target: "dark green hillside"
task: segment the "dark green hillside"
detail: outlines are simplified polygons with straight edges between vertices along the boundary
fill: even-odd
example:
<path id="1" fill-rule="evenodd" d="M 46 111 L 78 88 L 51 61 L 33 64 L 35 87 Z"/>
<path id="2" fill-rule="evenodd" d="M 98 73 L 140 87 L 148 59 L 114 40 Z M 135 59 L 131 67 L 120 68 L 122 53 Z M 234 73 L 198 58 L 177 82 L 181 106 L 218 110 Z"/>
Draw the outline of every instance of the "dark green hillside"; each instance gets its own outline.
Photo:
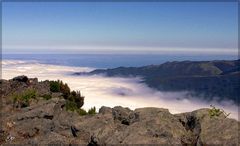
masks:
<path id="1" fill-rule="evenodd" d="M 139 76 L 143 77 L 144 82 L 150 87 L 163 91 L 191 91 L 191 93 L 205 97 L 207 99 L 211 99 L 215 97 L 220 97 L 220 99 L 230 99 L 239 104 L 238 98 L 240 89 L 239 84 L 240 77 L 239 71 L 240 67 L 240 60 L 227 61 L 221 60 L 217 61 L 181 61 L 167 62 L 163 64 L 159 65 L 152 65 L 140 67 L 121 67 L 110 69 L 98 69 L 88 73 L 74 73 L 77 75 L 88 74 L 86 75 L 103 74 L 110 77 L 118 76 L 125 77 L 132 77 Z"/>
<path id="2" fill-rule="evenodd" d="M 205 97 L 205 99 L 209 99 L 210 100 L 214 97 L 220 97 L 219 101 L 220 100 L 226 99 L 230 99 L 234 101 L 239 103 L 240 102 L 236 100 L 239 96 L 239 88 L 240 90 L 239 83 L 239 79 L 240 73 L 236 73 L 236 74 L 225 75 L 207 76 L 192 76 L 186 77 L 188 76 L 181 77 L 161 78 L 146 78 L 145 83 L 151 87 L 155 88 L 162 91 L 190 91 L 195 95 L 197 95 Z"/>
<path id="3" fill-rule="evenodd" d="M 112 69 L 105 69 L 107 70 L 102 69 L 98 69 L 88 73 L 86 74 L 104 74 L 108 76 L 135 76 L 162 77 L 183 76 L 203 76 L 218 75 L 224 72 L 230 71 L 235 69 L 239 67 L 239 60 L 234 60 L 236 61 L 195 61 L 197 62 L 189 61 L 184 61 L 180 62 L 176 61 L 172 62 L 167 62 L 163 64 L 159 65 L 152 65 L 140 67 L 120 67 Z M 83 74 L 81 73 L 75 73 L 78 74 Z"/>

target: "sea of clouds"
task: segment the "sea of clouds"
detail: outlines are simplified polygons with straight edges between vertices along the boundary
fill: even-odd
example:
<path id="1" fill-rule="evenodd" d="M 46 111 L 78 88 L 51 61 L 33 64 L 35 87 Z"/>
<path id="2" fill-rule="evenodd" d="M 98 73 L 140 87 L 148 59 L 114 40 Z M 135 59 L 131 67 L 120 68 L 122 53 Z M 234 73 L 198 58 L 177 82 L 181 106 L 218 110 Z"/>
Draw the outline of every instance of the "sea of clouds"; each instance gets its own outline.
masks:
<path id="1" fill-rule="evenodd" d="M 102 106 L 107 106 L 111 107 L 118 106 L 128 107 L 132 109 L 143 107 L 152 107 L 167 108 L 172 113 L 178 113 L 187 112 L 202 108 L 209 108 L 211 103 L 217 107 L 223 109 L 227 112 L 231 113 L 230 117 L 233 118 L 238 119 L 238 107 L 231 102 L 226 102 L 218 103 L 214 101 L 210 102 L 206 102 L 201 100 L 197 100 L 197 97 L 193 97 L 187 98 L 187 92 L 163 92 L 157 91 L 148 87 L 144 84 L 140 82 L 142 78 L 131 78 L 109 77 L 102 76 L 98 75 L 90 76 L 77 76 L 72 74 L 76 72 L 87 72 L 95 69 L 94 68 L 82 67 L 75 67 L 44 64 L 34 61 L 8 60 L 2 60 L 2 79 L 10 79 L 17 76 L 22 75 L 26 75 L 29 77 L 34 78 L 36 77 L 40 80 L 56 80 L 60 79 L 68 84 L 72 90 L 80 90 L 85 97 L 85 103 L 83 108 L 88 109 L 94 106 L 98 109 Z"/>

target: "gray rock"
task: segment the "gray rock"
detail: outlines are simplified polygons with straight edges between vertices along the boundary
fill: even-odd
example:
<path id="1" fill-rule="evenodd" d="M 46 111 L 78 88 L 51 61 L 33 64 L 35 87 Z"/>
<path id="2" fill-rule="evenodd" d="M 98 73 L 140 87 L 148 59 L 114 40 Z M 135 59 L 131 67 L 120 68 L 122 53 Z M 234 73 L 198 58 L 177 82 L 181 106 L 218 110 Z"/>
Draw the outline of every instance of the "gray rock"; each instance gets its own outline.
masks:
<path id="1" fill-rule="evenodd" d="M 239 132 L 238 128 L 240 123 L 237 121 L 233 119 L 225 118 L 224 114 L 219 116 L 220 117 L 215 117 L 211 118 L 209 115 L 209 109 L 200 109 L 195 111 L 176 115 L 180 120 L 180 122 L 187 121 L 189 121 L 190 120 L 186 117 L 193 116 L 195 120 L 195 124 L 189 124 L 193 126 L 185 126 L 187 130 L 187 134 L 185 135 L 185 139 L 188 139 L 188 144 L 190 140 L 191 141 L 199 145 L 239 145 L 239 141 L 238 132 Z"/>
<path id="2" fill-rule="evenodd" d="M 240 123 L 233 119 L 225 118 L 224 115 L 217 117 L 210 118 L 209 114 L 209 109 L 200 109 L 202 110 L 198 110 L 191 112 L 198 118 L 201 125 L 201 130 L 200 137 L 204 145 L 239 145 L 240 143 L 239 135 L 239 129 Z"/>
<path id="3" fill-rule="evenodd" d="M 29 81 L 27 76 L 21 75 L 23 76 L 18 76 L 13 78 L 12 80 L 15 81 L 21 82 L 28 83 Z"/>
<path id="4" fill-rule="evenodd" d="M 12 121 L 15 123 L 10 129 L 5 126 L 4 131 L 5 131 L 15 138 L 10 142 L 16 144 L 72 144 L 95 145 L 116 145 L 121 144 L 125 145 L 132 144 L 147 144 L 170 145 L 183 145 L 222 144 L 226 145 L 231 144 L 236 144 L 238 138 L 236 129 L 239 123 L 235 120 L 229 119 L 212 119 L 209 117 L 207 109 L 200 110 L 189 113 L 185 113 L 176 115 L 171 114 L 168 110 L 157 108 L 141 108 L 133 111 L 127 108 L 119 107 L 110 108 L 106 107 L 102 107 L 99 114 L 93 115 L 79 116 L 77 113 L 65 111 L 63 106 L 65 99 L 54 98 L 46 101 L 39 101 L 37 105 L 32 106 L 27 110 L 21 109 L 19 113 L 14 113 L 5 120 Z M 130 124 L 123 123 L 126 119 Z M 216 131 L 222 133 L 216 135 Z M 72 132 L 74 129 L 74 135 Z M 1 143 L 7 143 L 6 141 Z"/>
<path id="5" fill-rule="evenodd" d="M 238 132 L 239 122 L 233 119 L 225 118 L 222 114 L 218 117 L 209 118 L 209 109 L 202 109 L 187 113 L 172 115 L 167 109 L 157 108 L 141 108 L 133 110 L 118 106 L 113 108 L 105 107 L 101 107 L 98 114 L 81 116 L 76 112 L 66 111 L 65 107 L 66 101 L 61 94 L 57 94 L 52 98 L 46 101 L 42 98 L 38 98 L 31 102 L 29 107 L 17 109 L 13 108 L 11 104 L 8 104 L 10 100 L 9 95 L 12 92 L 18 92 L 29 88 L 33 88 L 37 90 L 39 95 L 52 93 L 49 90 L 49 81 L 39 82 L 35 79 L 28 79 L 29 83 L 16 80 L 1 80 L 2 89 L 1 93 L 5 93 L 2 99 L 2 105 L 0 113 L 2 118 L 2 126 L 0 130 L 0 144 L 21 144 L 25 145 L 42 144 L 60 144 L 71 145 L 75 144 L 88 145 L 134 145 L 132 144 L 174 145 L 239 145 L 239 141 Z"/>
<path id="6" fill-rule="evenodd" d="M 124 108 L 120 106 L 116 106 L 118 107 L 114 107 L 112 110 L 112 112 L 114 120 L 117 120 L 121 122 L 121 124 L 128 125 L 129 125 L 137 121 L 139 117 L 138 113 L 134 113 L 133 111 L 128 108 Z"/>
<path id="7" fill-rule="evenodd" d="M 102 114 L 112 114 L 112 109 L 109 107 L 102 106 L 99 110 L 99 113 Z"/>

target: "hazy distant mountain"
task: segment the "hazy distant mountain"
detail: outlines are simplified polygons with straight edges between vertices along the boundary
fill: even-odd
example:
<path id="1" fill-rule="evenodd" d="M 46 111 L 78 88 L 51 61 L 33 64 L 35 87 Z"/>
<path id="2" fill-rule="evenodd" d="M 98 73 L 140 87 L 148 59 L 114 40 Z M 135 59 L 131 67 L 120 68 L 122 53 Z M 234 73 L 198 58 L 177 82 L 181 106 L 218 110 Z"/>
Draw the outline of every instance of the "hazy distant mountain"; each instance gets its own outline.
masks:
<path id="1" fill-rule="evenodd" d="M 152 65 L 140 67 L 121 67 L 110 69 L 98 69 L 88 73 L 74 73 L 77 75 L 88 74 L 86 75 L 103 74 L 110 77 L 116 76 L 127 77 L 131 77 L 139 76 L 143 77 L 144 82 L 150 87 L 163 91 L 191 91 L 189 92 L 195 95 L 198 95 L 210 100 L 215 97 L 219 97 L 219 100 L 230 99 L 239 104 L 238 100 L 240 88 L 239 84 L 240 78 L 240 60 L 227 61 L 221 60 L 217 61 L 181 61 L 167 62 L 163 64 L 159 65 Z"/>

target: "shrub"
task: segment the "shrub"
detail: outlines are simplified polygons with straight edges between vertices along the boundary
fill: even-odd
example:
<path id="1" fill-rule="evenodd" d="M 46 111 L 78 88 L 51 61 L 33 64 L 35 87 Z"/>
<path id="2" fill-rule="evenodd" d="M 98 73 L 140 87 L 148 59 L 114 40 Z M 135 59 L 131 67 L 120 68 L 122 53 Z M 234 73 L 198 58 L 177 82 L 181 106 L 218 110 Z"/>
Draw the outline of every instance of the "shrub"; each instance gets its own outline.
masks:
<path id="1" fill-rule="evenodd" d="M 75 101 L 76 103 L 78 108 L 81 108 L 84 104 L 84 97 L 82 96 L 81 95 L 80 91 L 78 91 L 76 92 Z"/>
<path id="2" fill-rule="evenodd" d="M 222 113 L 226 119 L 230 114 L 231 113 L 226 113 L 223 109 L 219 109 L 212 105 L 209 106 L 212 107 L 209 111 L 209 114 L 210 118 L 217 117 L 219 117 Z"/>
<path id="3" fill-rule="evenodd" d="M 94 107 L 89 109 L 88 112 L 88 114 L 92 115 L 96 114 L 96 110 L 95 105 Z"/>
<path id="4" fill-rule="evenodd" d="M 80 115 L 87 115 L 88 113 L 87 114 L 86 110 L 80 108 L 80 109 L 77 110 L 77 113 Z"/>
<path id="5" fill-rule="evenodd" d="M 65 85 L 62 81 L 58 80 L 59 81 L 50 81 L 50 91 L 53 92 L 61 92 L 66 100 L 66 110 L 75 111 L 80 110 L 81 115 L 84 115 L 84 111 L 82 111 L 81 107 L 83 106 L 84 102 L 84 96 L 81 96 L 81 92 L 79 91 L 73 91 L 71 92 L 69 87 L 65 82 Z M 45 95 L 44 99 L 50 99 L 51 97 L 49 95 Z M 92 110 L 91 114 L 93 112 Z"/>
<path id="6" fill-rule="evenodd" d="M 77 104 L 75 102 L 67 100 L 66 103 L 65 107 L 67 111 L 74 111 L 78 110 Z"/>
<path id="7" fill-rule="evenodd" d="M 35 98 L 36 98 L 36 90 L 34 89 L 26 89 L 26 90 L 19 94 L 17 93 L 13 94 L 13 101 L 15 106 L 18 107 L 25 107 L 29 106 L 30 102 L 29 104 L 30 99 Z"/>
<path id="8" fill-rule="evenodd" d="M 76 96 L 77 95 L 76 91 L 72 91 L 71 94 L 72 96 Z"/>
<path id="9" fill-rule="evenodd" d="M 52 98 L 51 94 L 46 94 L 42 96 L 44 99 L 48 100 Z"/>
<path id="10" fill-rule="evenodd" d="M 70 89 L 68 85 L 65 83 L 65 85 L 62 81 L 58 81 L 60 85 L 60 92 L 63 93 L 64 98 L 65 98 L 69 97 L 70 93 Z"/>
<path id="11" fill-rule="evenodd" d="M 60 92 L 60 85 L 59 81 L 50 81 L 50 91 L 53 92 Z"/>
<path id="12" fill-rule="evenodd" d="M 85 109 L 78 108 L 76 103 L 72 101 L 67 100 L 66 103 L 65 107 L 67 111 L 72 111 L 72 112 L 76 111 L 79 115 L 86 115 L 89 113 L 84 110 Z"/>
<path id="13" fill-rule="evenodd" d="M 65 83 L 65 85 L 62 81 L 58 80 L 56 81 L 50 81 L 50 91 L 53 92 L 60 92 L 64 95 L 63 96 L 65 99 L 69 97 L 70 93 L 70 89 L 68 85 Z"/>
<path id="14" fill-rule="evenodd" d="M 72 91 L 70 95 L 67 99 L 76 103 L 78 108 L 81 108 L 83 106 L 84 102 L 84 97 L 82 96 L 81 95 L 80 91 Z"/>

